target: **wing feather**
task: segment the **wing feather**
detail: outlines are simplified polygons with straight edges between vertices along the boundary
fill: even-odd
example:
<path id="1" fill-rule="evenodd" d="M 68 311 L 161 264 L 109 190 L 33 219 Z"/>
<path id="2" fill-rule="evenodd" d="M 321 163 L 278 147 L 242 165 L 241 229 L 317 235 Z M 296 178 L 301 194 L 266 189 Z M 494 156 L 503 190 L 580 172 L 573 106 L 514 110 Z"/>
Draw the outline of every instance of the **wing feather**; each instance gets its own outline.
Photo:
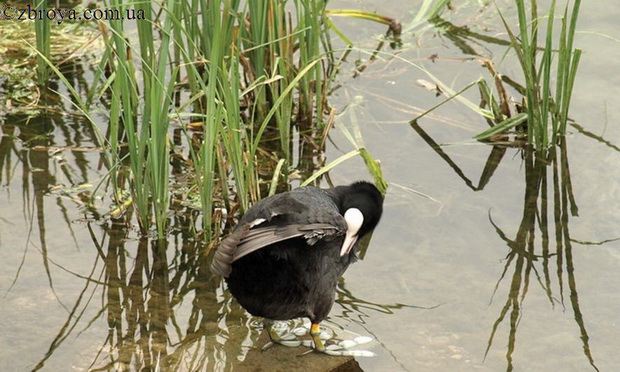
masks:
<path id="1" fill-rule="evenodd" d="M 302 187 L 286 193 L 276 195 L 263 199 L 253 206 L 240 220 L 237 226 L 229 236 L 222 240 L 216 251 L 211 265 L 212 271 L 227 278 L 232 270 L 232 263 L 251 253 L 273 244 L 295 238 L 303 237 L 309 245 L 313 245 L 325 237 L 345 234 L 347 226 L 343 216 L 339 214 L 338 208 L 328 194 L 323 190 L 313 187 Z"/>
<path id="2" fill-rule="evenodd" d="M 232 257 L 233 262 L 257 250 L 278 242 L 298 237 L 304 237 L 310 245 L 315 244 L 318 240 L 327 235 L 331 235 L 339 233 L 338 228 L 332 225 L 315 223 L 316 224 L 300 224 L 274 225 L 252 229 L 240 240 Z"/>
<path id="3" fill-rule="evenodd" d="M 344 234 L 344 231 L 335 226 L 323 223 L 302 224 L 273 225 L 258 227 L 253 227 L 253 223 L 247 223 L 239 226 L 233 232 L 233 233 L 221 241 L 215 253 L 211 266 L 212 271 L 224 277 L 228 277 L 232 269 L 232 263 L 241 258 L 251 253 L 275 243 L 294 238 L 303 237 L 309 245 L 313 245 L 321 239 L 327 236 Z"/>

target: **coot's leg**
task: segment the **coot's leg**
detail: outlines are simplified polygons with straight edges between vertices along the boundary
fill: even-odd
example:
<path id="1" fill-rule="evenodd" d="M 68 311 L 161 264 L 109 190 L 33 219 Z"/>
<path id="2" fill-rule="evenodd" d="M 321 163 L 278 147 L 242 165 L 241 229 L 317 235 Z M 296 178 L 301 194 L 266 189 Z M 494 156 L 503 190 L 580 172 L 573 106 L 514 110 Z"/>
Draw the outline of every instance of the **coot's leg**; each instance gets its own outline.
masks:
<path id="1" fill-rule="evenodd" d="M 302 354 L 303 355 L 313 351 L 323 353 L 334 356 L 374 356 L 375 354 L 369 351 L 363 350 L 350 350 L 348 349 L 372 341 L 369 337 L 358 336 L 351 340 L 346 340 L 326 345 L 325 341 L 334 337 L 320 327 L 319 323 L 312 323 L 309 332 L 312 340 L 302 339 L 298 338 L 308 334 L 308 328 L 303 327 L 297 327 L 291 331 L 288 322 L 280 321 L 274 321 L 265 319 L 263 324 L 271 340 L 261 348 L 264 351 L 274 344 L 278 344 L 289 347 L 305 346 L 312 349 L 307 352 Z"/>
<path id="2" fill-rule="evenodd" d="M 334 356 L 362 356 L 366 357 L 375 355 L 373 352 L 365 350 L 348 350 L 348 348 L 353 347 L 372 341 L 372 338 L 360 336 L 353 340 L 343 341 L 326 346 L 321 338 L 321 329 L 318 323 L 312 323 L 310 330 L 310 334 L 314 343 L 314 350 L 323 353 Z"/>
<path id="3" fill-rule="evenodd" d="M 271 346 L 275 343 L 285 346 L 290 347 L 295 347 L 299 346 L 303 344 L 302 340 L 298 339 L 295 334 L 291 333 L 286 322 L 276 321 L 265 319 L 264 322 L 264 326 L 267 331 L 270 338 L 270 342 L 263 346 L 261 350 L 265 350 Z"/>
<path id="4" fill-rule="evenodd" d="M 310 330 L 310 334 L 314 343 L 314 349 L 319 352 L 324 352 L 326 351 L 325 346 L 321 338 L 320 339 L 321 332 L 320 325 L 317 323 L 312 323 Z"/>

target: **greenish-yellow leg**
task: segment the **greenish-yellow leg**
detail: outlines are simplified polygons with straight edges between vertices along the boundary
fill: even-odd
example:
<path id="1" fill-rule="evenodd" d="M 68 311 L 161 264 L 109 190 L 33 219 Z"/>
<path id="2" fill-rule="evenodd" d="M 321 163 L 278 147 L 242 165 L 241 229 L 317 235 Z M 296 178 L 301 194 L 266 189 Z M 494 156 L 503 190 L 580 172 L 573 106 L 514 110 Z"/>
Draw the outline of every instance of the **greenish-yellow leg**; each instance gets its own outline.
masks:
<path id="1" fill-rule="evenodd" d="M 325 346 L 323 342 L 320 337 L 321 332 L 319 324 L 312 323 L 310 330 L 310 334 L 314 343 L 314 349 L 317 351 L 321 352 L 325 352 Z"/>

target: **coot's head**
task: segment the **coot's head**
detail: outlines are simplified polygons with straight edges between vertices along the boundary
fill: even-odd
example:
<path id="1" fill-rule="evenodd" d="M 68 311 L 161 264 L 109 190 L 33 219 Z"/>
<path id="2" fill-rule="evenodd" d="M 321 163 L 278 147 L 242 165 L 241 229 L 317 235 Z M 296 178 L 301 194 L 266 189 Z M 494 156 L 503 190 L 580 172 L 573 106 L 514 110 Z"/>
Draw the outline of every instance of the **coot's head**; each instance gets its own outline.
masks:
<path id="1" fill-rule="evenodd" d="M 347 231 L 345 236 L 345 240 L 340 251 L 341 256 L 349 253 L 357 240 L 375 228 L 381 217 L 382 213 L 383 197 L 377 188 L 371 183 L 363 181 L 359 181 L 347 186 L 341 186 L 337 187 L 333 190 L 335 195 L 334 199 L 339 208 L 340 213 L 343 215 L 347 224 Z"/>

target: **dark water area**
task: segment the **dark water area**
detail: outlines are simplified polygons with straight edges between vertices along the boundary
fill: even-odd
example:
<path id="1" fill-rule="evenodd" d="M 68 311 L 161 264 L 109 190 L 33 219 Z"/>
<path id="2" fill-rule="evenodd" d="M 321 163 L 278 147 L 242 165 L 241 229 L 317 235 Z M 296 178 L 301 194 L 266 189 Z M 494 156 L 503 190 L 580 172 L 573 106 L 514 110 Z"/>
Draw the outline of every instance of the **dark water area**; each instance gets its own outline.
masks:
<path id="1" fill-rule="evenodd" d="M 340 86 L 329 99 L 338 114 L 326 155 L 328 162 L 353 149 L 343 130 L 358 131 L 372 157 L 379 159 L 389 185 L 383 217 L 362 260 L 350 267 L 340 284 L 335 305 L 326 324 L 338 333 L 371 336 L 376 357 L 356 359 L 364 371 L 615 371 L 619 365 L 620 253 L 620 179 L 617 167 L 620 162 L 620 110 L 614 103 L 620 93 L 620 78 L 613 72 L 620 53 L 615 14 L 616 4 L 609 1 L 582 4 L 576 45 L 584 50 L 569 115 L 575 120 L 561 146 L 541 155 L 512 145 L 491 146 L 470 139 L 487 127 L 485 121 L 456 100 L 412 124 L 414 117 L 444 100 L 419 84 L 430 77 L 409 62 L 417 63 L 457 90 L 480 76 L 489 77 L 478 61 L 470 59 L 472 51 L 493 59 L 500 72 L 519 79 L 517 62 L 503 57 L 504 46 L 470 37 L 457 41 L 428 26 L 408 33 L 406 25 L 416 14 L 409 3 L 399 2 L 388 9 L 379 9 L 369 2 L 342 2 L 331 4 L 335 8 L 364 8 L 400 18 L 404 26 L 403 45 L 395 58 L 383 53 L 357 77 L 352 72 L 357 58 L 367 59 L 383 26 L 342 18 L 337 23 L 364 51 L 353 50 L 337 81 Z M 256 322 L 231 297 L 222 281 L 209 271 L 211 252 L 187 230 L 201 217 L 194 208 L 179 205 L 171 215 L 172 232 L 165 241 L 140 238 L 135 228 L 111 223 L 104 215 L 112 203 L 100 182 L 106 176 L 90 125 L 77 116 L 55 115 L 32 119 L 6 114 L 0 117 L 0 370 L 62 371 L 67 370 L 234 370 L 253 348 L 260 347 Z M 456 10 L 449 21 L 490 37 L 507 39 L 495 13 L 473 2 Z M 354 157 L 329 173 L 335 185 L 369 177 L 362 160 Z M 98 195 L 94 207 L 86 207 L 85 199 L 94 193 Z M 477 104 L 476 90 L 464 95 Z M 103 128 L 107 120 L 103 113 L 96 117 Z"/>

